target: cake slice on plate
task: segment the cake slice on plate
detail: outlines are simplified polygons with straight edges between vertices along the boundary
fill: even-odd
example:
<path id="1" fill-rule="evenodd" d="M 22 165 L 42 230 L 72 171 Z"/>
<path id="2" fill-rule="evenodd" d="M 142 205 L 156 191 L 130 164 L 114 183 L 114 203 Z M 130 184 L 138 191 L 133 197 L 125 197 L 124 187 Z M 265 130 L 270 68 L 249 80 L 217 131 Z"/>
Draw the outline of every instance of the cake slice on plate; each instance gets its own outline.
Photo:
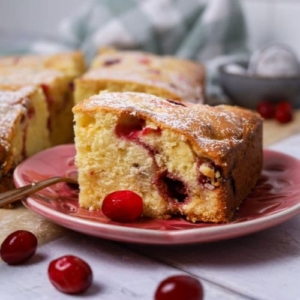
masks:
<path id="1" fill-rule="evenodd" d="M 203 65 L 191 61 L 170 56 L 161 56 L 139 51 L 119 51 L 110 48 L 100 51 L 98 56 L 93 61 L 91 67 L 84 75 L 76 80 L 75 87 L 75 103 L 79 103 L 82 100 L 102 91 L 117 92 L 123 92 L 130 91 L 147 93 L 180 101 L 196 102 L 200 103 L 204 101 L 204 88 L 205 74 Z"/>
<path id="2" fill-rule="evenodd" d="M 76 164 L 78 168 L 80 189 L 79 200 L 80 206 L 92 210 L 100 209 L 105 195 L 120 190 L 131 190 L 143 197 L 143 215 L 155 218 L 167 218 L 178 215 L 194 222 L 200 221 L 211 222 L 226 222 L 230 220 L 242 202 L 256 184 L 262 170 L 262 120 L 257 114 L 245 109 L 223 105 L 214 107 L 203 105 L 186 105 L 144 93 L 126 92 L 122 93 L 101 93 L 79 103 L 73 108 L 75 123 Z"/>

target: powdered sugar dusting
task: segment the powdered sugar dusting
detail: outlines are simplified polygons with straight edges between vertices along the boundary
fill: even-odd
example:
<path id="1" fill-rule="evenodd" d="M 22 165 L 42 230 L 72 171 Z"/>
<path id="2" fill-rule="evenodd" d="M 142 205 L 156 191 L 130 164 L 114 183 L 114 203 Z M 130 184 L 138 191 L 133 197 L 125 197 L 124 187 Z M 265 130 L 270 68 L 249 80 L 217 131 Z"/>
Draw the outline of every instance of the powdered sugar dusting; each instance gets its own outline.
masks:
<path id="1" fill-rule="evenodd" d="M 27 86 L 15 91 L 6 91 L 0 90 L 0 113 L 1 117 L 0 128 L 0 144 L 2 148 L 8 151 L 11 146 L 11 140 L 13 137 L 13 133 L 16 129 L 16 124 L 20 119 L 26 115 L 29 101 L 29 96 L 35 92 L 36 88 L 31 86 Z"/>
<path id="2" fill-rule="evenodd" d="M 37 85 L 46 83 L 50 83 L 60 77 L 63 77 L 63 73 L 59 71 L 55 70 L 46 69 L 40 70 L 42 69 L 28 68 L 19 68 L 17 69 L 12 67 L 10 68 L 6 68 L 0 69 L 0 86 L 19 85 L 19 86 L 32 85 Z"/>
<path id="3" fill-rule="evenodd" d="M 1 117 L 0 128 L 0 143 L 1 147 L 8 151 L 11 145 L 12 132 L 15 130 L 15 125 L 20 116 L 25 115 L 26 111 L 25 107 L 19 104 L 11 105 L 3 103 L 0 103 L 0 113 Z"/>
<path id="4" fill-rule="evenodd" d="M 32 86 L 27 86 L 15 91 L 4 91 L 0 90 L 0 103 L 14 104 L 19 103 L 23 99 L 27 97 L 34 92 L 36 88 Z"/>
<path id="5" fill-rule="evenodd" d="M 27 54 L 29 55 L 13 56 L 6 56 L 0 57 L 0 66 L 1 68 L 8 67 L 35 67 L 35 68 L 39 67 L 43 67 L 45 63 L 49 57 L 48 55 L 35 55 Z"/>
<path id="6" fill-rule="evenodd" d="M 86 110 L 95 110 L 103 108 L 109 108 L 115 110 L 122 110 L 142 116 L 156 123 L 160 123 L 160 126 L 165 126 L 181 132 L 196 141 L 199 146 L 206 151 L 216 151 L 220 152 L 225 151 L 231 147 L 235 143 L 239 143 L 243 137 L 244 128 L 247 122 L 257 122 L 258 118 L 255 114 L 243 109 L 233 108 L 226 106 L 218 106 L 214 107 L 198 104 L 194 105 L 190 105 L 186 107 L 172 103 L 158 97 L 147 94 L 130 92 L 124 93 L 102 93 L 82 102 L 78 106 L 82 107 Z"/>

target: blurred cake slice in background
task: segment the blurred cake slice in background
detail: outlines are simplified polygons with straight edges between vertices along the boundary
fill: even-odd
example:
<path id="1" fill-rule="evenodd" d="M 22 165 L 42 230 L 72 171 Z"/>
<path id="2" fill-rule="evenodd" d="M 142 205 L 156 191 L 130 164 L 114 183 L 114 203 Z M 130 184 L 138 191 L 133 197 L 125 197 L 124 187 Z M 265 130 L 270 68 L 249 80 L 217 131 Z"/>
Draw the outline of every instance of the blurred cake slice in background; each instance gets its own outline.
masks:
<path id="1" fill-rule="evenodd" d="M 6 56 L 0 57 L 0 68 L 10 67 L 23 68 L 46 69 L 51 69 L 60 71 L 67 75 L 72 79 L 81 75 L 85 71 L 86 67 L 82 52 L 76 51 L 73 52 L 59 53 L 51 55 L 33 55 L 11 56 Z"/>
<path id="2" fill-rule="evenodd" d="M 105 90 L 111 92 L 124 92 L 128 91 L 141 92 L 179 101 L 184 101 L 196 103 L 204 103 L 204 89 L 205 73 L 204 68 L 201 64 L 187 60 L 169 56 L 160 56 L 144 52 L 136 51 L 119 51 L 109 48 L 100 51 L 93 61 L 89 70 L 81 77 L 75 81 L 75 104 L 93 95 Z"/>
<path id="3" fill-rule="evenodd" d="M 50 137 L 51 145 L 56 145 L 66 143 L 73 142 L 73 116 L 71 110 L 74 104 L 73 93 L 73 80 L 83 72 L 85 68 L 84 57 L 78 52 L 72 53 L 58 54 L 50 56 L 36 55 L 8 57 L 0 58 L 0 89 L 9 90 L 15 90 L 27 85 L 32 85 L 41 87 L 46 100 L 49 113 L 49 118 L 47 126 L 50 132 Z"/>
<path id="4" fill-rule="evenodd" d="M 0 90 L 0 162 L 1 166 L 0 171 L 0 192 L 7 190 L 13 187 L 12 174 L 15 167 L 24 159 L 50 146 L 49 131 L 47 126 L 48 118 L 48 111 L 44 95 L 41 89 L 33 86 L 29 86 L 15 91 L 6 91 Z"/>

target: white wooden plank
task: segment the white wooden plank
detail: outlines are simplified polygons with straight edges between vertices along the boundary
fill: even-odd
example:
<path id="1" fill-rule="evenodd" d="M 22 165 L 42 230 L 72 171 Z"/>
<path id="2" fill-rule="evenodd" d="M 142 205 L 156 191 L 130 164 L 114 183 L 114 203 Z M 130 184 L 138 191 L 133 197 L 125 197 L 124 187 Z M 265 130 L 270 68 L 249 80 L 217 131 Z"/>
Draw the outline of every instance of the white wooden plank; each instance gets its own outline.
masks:
<path id="1" fill-rule="evenodd" d="M 215 243 L 173 247 L 155 247 L 131 245 L 130 249 L 140 252 L 167 264 L 200 277 L 231 289 L 242 294 L 246 294 L 255 299 L 270 299 L 274 300 L 278 299 L 300 299 L 300 287 L 299 283 L 300 273 L 300 237 L 299 233 L 300 223 L 300 216 L 281 225 L 265 231 L 245 237 Z"/>
<path id="2" fill-rule="evenodd" d="M 70 299 L 74 297 L 59 292 L 52 286 L 47 276 L 47 270 L 49 262 L 53 259 L 66 254 L 71 254 L 76 255 L 84 259 L 91 265 L 94 275 L 94 284 L 84 295 L 88 299 L 117 300 L 115 299 L 126 300 L 137 299 L 152 300 L 156 287 L 160 281 L 171 275 L 184 273 L 176 269 L 135 253 L 119 244 L 74 233 L 67 237 L 65 237 L 39 247 L 38 251 L 34 258 L 24 265 L 16 266 L 9 266 L 4 263 L 0 263 L 0 299 L 10 300 L 21 299 L 41 300 L 64 299 Z M 213 300 L 226 299 L 230 300 L 247 299 L 250 298 L 236 294 L 207 282 L 203 282 L 204 287 L 207 298 Z"/>

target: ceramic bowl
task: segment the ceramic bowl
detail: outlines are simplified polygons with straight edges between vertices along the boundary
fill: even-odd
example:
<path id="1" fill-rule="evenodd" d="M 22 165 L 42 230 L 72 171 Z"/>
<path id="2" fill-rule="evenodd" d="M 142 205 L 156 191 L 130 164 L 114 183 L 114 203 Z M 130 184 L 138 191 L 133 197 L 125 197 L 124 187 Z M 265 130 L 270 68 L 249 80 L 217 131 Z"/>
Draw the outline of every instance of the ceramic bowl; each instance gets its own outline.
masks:
<path id="1" fill-rule="evenodd" d="M 285 100 L 290 102 L 295 107 L 300 107 L 300 76 L 276 77 L 268 77 L 253 75 L 242 71 L 248 69 L 247 63 L 243 62 L 233 65 L 226 64 L 219 67 L 219 74 L 220 84 L 224 92 L 235 105 L 255 109 L 258 103 L 263 100 L 267 100 L 277 102 Z"/>

